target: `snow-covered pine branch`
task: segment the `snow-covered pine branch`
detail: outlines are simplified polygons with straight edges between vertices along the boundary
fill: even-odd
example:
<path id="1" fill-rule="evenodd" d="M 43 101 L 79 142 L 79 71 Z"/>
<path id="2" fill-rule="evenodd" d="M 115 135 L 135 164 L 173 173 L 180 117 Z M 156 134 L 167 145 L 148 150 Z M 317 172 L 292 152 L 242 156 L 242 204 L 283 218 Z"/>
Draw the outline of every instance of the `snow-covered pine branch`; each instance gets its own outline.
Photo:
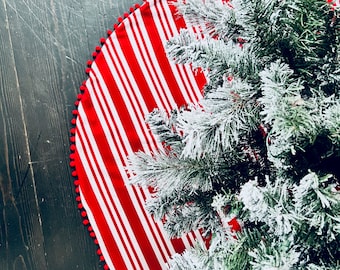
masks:
<path id="1" fill-rule="evenodd" d="M 248 45 L 241 46 L 232 40 L 226 41 L 222 39 L 218 39 L 208 36 L 201 37 L 199 34 L 186 29 L 182 29 L 179 34 L 169 40 L 166 46 L 169 58 L 180 64 L 190 63 L 195 68 L 202 68 L 207 71 L 210 71 L 207 74 L 210 85 L 216 85 L 222 77 L 231 74 L 235 77 L 239 77 L 243 79 L 252 79 L 256 78 L 258 70 L 258 65 L 255 53 L 252 50 Z"/>
<path id="2" fill-rule="evenodd" d="M 193 106 L 188 110 L 184 110 L 178 115 L 177 122 L 177 126 L 184 133 L 183 137 L 184 147 L 182 152 L 182 156 L 197 159 L 206 155 L 217 156 L 226 151 L 234 151 L 237 146 L 243 138 L 248 136 L 259 126 L 258 118 L 259 108 L 254 97 L 254 89 L 248 84 L 236 79 L 229 81 L 226 77 L 226 82 L 220 87 L 206 95 L 199 105 Z"/>

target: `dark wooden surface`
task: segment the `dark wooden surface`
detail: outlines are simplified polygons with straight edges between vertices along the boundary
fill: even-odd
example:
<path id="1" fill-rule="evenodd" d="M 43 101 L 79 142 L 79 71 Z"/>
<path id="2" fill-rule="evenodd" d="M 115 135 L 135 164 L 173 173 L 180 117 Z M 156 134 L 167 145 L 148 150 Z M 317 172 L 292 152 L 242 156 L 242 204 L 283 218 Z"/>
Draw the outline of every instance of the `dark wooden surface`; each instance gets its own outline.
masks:
<path id="1" fill-rule="evenodd" d="M 69 140 L 68 136 L 74 103 L 81 82 L 86 79 L 84 71 L 86 62 L 102 36 L 106 36 L 106 30 L 112 27 L 118 17 L 128 10 L 131 5 L 142 1 L 124 0 L 0 0 L 0 212 L 0 270 L 44 270 L 103 269 L 96 253 L 96 248 L 84 227 L 76 206 L 73 182 L 69 166 Z"/>

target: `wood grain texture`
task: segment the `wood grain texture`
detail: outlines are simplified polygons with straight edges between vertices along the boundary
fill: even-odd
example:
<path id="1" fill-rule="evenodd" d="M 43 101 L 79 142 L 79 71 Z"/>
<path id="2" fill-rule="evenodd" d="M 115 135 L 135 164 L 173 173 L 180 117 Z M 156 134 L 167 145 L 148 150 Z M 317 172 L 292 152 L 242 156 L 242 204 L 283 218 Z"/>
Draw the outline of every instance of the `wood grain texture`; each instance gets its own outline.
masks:
<path id="1" fill-rule="evenodd" d="M 93 270 L 102 269 L 94 244 L 82 224 L 75 200 L 73 180 L 70 176 L 69 159 L 69 133 L 72 108 L 81 82 L 86 79 L 84 71 L 86 62 L 99 40 L 124 12 L 128 11 L 131 5 L 142 1 L 120 0 L 93 1 L 89 0 L 0 0 L 0 211 L 0 270 L 39 270 L 48 269 L 55 270 L 76 269 Z"/>

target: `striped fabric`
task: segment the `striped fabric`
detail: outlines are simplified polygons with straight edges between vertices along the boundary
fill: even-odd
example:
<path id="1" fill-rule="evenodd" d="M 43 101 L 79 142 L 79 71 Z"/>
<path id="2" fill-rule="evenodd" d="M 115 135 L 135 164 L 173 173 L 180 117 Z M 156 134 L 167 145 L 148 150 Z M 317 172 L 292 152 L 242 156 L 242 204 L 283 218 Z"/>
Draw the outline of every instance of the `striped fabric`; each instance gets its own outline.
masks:
<path id="1" fill-rule="evenodd" d="M 89 69 L 89 76 L 82 88 L 83 92 L 78 108 L 74 132 L 73 159 L 72 163 L 75 170 L 73 174 L 77 176 L 80 207 L 91 235 L 96 238 L 100 248 L 98 252 L 106 262 L 105 268 L 121 270 L 144 269 L 165 269 L 167 261 L 172 254 L 182 251 L 191 245 L 195 239 L 203 240 L 199 233 L 194 232 L 179 239 L 169 239 L 160 222 L 156 223 L 144 208 L 144 201 L 150 195 L 148 191 L 128 184 L 128 173 L 125 167 L 127 156 L 138 150 L 149 152 L 160 147 L 144 122 L 145 115 L 156 107 L 168 111 L 179 105 L 195 102 L 201 98 L 201 91 L 205 82 L 204 74 L 194 73 L 189 66 L 180 66 L 169 62 L 164 51 L 164 43 L 181 28 L 185 27 L 185 22 L 176 16 L 174 7 L 164 0 L 150 0 L 143 3 L 122 20 L 106 41 Z"/>

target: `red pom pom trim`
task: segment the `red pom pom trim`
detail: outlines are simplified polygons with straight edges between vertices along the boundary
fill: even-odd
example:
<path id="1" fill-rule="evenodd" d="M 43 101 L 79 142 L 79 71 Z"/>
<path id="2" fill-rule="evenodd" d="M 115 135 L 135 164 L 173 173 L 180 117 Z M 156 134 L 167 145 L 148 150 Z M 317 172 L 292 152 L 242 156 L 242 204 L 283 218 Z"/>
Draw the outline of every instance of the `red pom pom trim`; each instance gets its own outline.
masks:
<path id="1" fill-rule="evenodd" d="M 81 85 L 80 87 L 80 91 L 84 92 L 86 90 L 86 86 L 85 85 Z M 77 99 L 78 99 L 78 98 L 77 97 Z"/>
<path id="2" fill-rule="evenodd" d="M 85 219 L 83 221 L 83 225 L 86 226 L 90 223 L 89 220 Z"/>
<path id="3" fill-rule="evenodd" d="M 80 183 L 76 169 L 76 145 L 75 147 L 76 139 L 75 135 L 76 133 L 76 128 L 74 127 L 70 129 L 70 165 L 73 169 L 71 173 L 74 178 L 75 194 L 77 194 L 75 198 L 80 214 L 83 219 L 82 224 L 86 226 L 90 237 L 94 239 L 94 243 L 98 246 L 98 241 L 91 225 L 87 218 L 87 214 L 81 202 L 80 191 L 79 185 Z M 77 118 L 79 113 L 77 109 L 85 91 L 87 91 L 86 80 L 84 80 L 79 88 L 80 92 L 77 96 L 76 100 L 74 104 L 76 108 L 72 112 L 73 118 L 71 121 L 71 125 L 76 126 Z M 126 18 L 137 9 L 141 8 L 139 4 L 135 4 L 134 6 L 129 9 L 129 13 L 124 13 L 123 16 L 117 19 L 117 23 L 113 25 L 113 30 L 108 29 L 106 33 L 108 37 L 112 35 L 113 31 L 117 29 L 123 21 Z M 108 40 L 103 37 L 99 39 L 100 46 L 96 46 L 94 51 L 92 53 L 92 58 L 95 59 L 101 53 L 102 45 L 103 47 Z M 104 262 L 103 269 L 105 270 L 109 270 L 109 266 L 105 263 L 105 259 L 102 253 L 100 248 L 98 248 L 97 253 L 101 262 Z M 86 65 L 85 74 L 89 75 L 91 71 L 91 67 L 93 63 L 93 60 L 87 60 Z"/>
<path id="4" fill-rule="evenodd" d="M 107 29 L 107 35 L 110 36 L 113 32 L 113 31 L 109 29 L 108 31 Z"/>

